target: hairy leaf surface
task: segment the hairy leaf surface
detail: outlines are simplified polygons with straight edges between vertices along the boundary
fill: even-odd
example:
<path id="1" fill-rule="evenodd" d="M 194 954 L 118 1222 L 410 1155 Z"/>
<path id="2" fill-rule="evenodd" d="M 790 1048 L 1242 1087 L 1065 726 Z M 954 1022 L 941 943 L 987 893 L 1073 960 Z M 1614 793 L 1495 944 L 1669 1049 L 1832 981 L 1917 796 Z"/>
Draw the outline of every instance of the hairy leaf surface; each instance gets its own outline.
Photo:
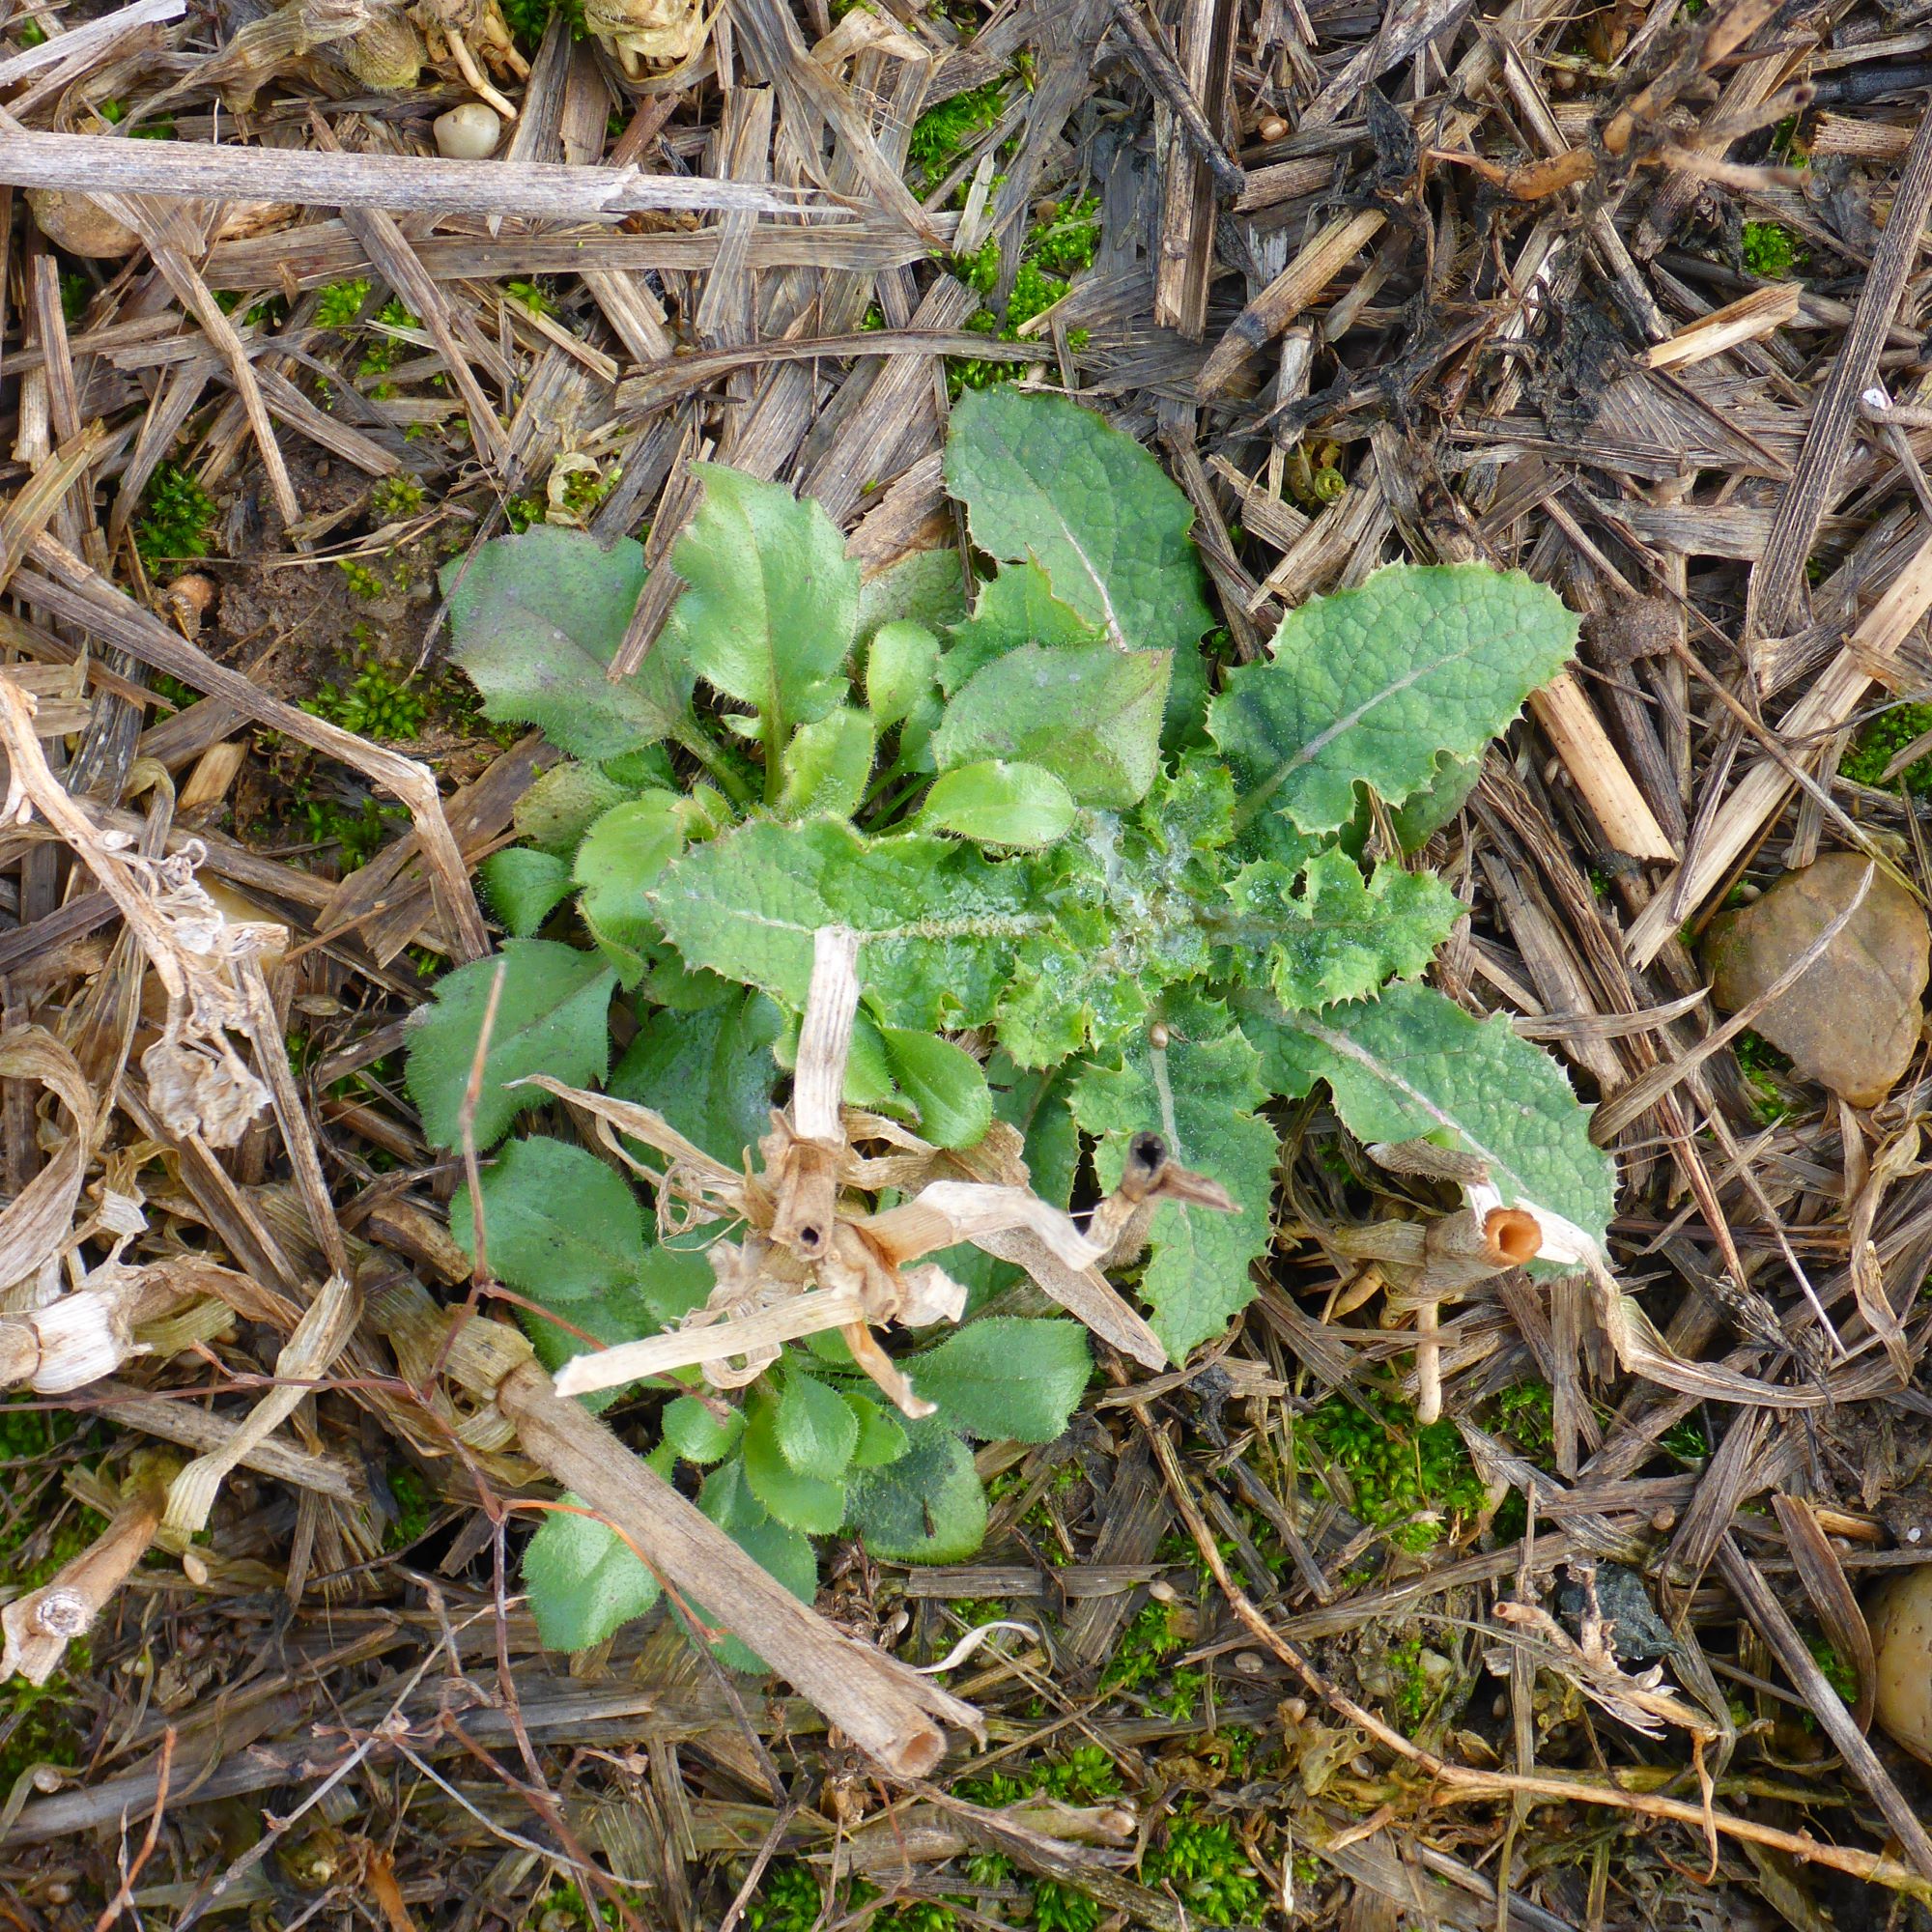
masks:
<path id="1" fill-rule="evenodd" d="M 523 534 L 492 539 L 470 556 L 446 565 L 440 582 L 450 601 L 453 656 L 481 693 L 489 719 L 537 724 L 557 747 L 581 758 L 605 759 L 668 736 L 688 713 L 693 679 L 675 643 L 661 642 L 635 675 L 613 684 L 605 672 L 626 632 L 645 578 L 641 547 L 626 538 L 608 549 L 587 533 L 540 524 Z"/>
<path id="2" fill-rule="evenodd" d="M 1518 574 L 1464 563 L 1451 566 L 1389 566 L 1356 589 L 1309 600 L 1284 618 L 1268 662 L 1236 668 L 1208 710 L 1208 730 L 1236 772 L 1245 819 L 1264 810 L 1282 811 L 1303 832 L 1330 831 L 1350 821 L 1359 781 L 1395 806 L 1435 779 L 1438 753 L 1466 759 L 1508 724 L 1530 693 L 1560 670 L 1575 649 L 1578 620 L 1548 588 Z"/>
<path id="3" fill-rule="evenodd" d="M 479 1187 L 489 1265 L 499 1280 L 550 1305 L 578 1301 L 637 1281 L 647 1246 L 642 1206 L 628 1181 L 584 1149 L 544 1135 L 511 1142 L 481 1175 Z M 474 1260 L 475 1245 L 469 1191 L 460 1188 L 450 1204 L 450 1234 Z"/>
<path id="4" fill-rule="evenodd" d="M 1200 568 L 1191 539 L 1192 506 L 1146 449 L 1070 399 L 1031 395 L 1004 386 L 964 393 L 954 411 L 945 457 L 945 476 L 951 492 L 966 503 L 972 540 L 990 554 L 1008 563 L 1036 559 L 1051 580 L 1052 592 L 1122 648 L 1182 649 L 1192 647 L 1213 621 L 1200 590 Z"/>
<path id="5" fill-rule="evenodd" d="M 1338 1113 L 1352 1133 L 1366 1142 L 1444 1136 L 1487 1161 L 1502 1194 L 1554 1209 L 1602 1241 L 1612 1209 L 1614 1169 L 1588 1138 L 1588 1117 L 1554 1060 L 1516 1035 L 1501 1015 L 1479 1021 L 1429 987 L 1398 981 L 1376 999 L 1281 1020 L 1243 1020 L 1265 1056 L 1270 1083 L 1278 1093 L 1301 1094 L 1318 1079 L 1328 1082 Z"/>
<path id="6" fill-rule="evenodd" d="M 601 1082 L 610 1066 L 609 1006 L 616 976 L 600 957 L 553 941 L 508 940 L 497 957 L 473 962 L 446 975 L 411 1033 L 405 1081 L 433 1145 L 458 1146 L 462 1104 L 495 978 L 502 972 L 502 987 L 491 1035 L 473 1126 L 478 1148 L 489 1147 L 503 1135 L 518 1113 L 547 1103 L 549 1096 L 538 1087 L 508 1088 L 507 1083 L 540 1071 L 578 1086 Z"/>

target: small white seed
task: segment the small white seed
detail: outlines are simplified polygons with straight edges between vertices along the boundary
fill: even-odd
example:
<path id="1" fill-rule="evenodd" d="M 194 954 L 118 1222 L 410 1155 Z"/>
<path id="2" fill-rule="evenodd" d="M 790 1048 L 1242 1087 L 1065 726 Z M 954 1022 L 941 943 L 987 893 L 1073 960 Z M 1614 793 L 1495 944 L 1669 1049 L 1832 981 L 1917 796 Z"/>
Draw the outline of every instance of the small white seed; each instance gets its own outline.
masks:
<path id="1" fill-rule="evenodd" d="M 436 119 L 431 129 L 439 152 L 444 158 L 480 159 L 493 155 L 500 136 L 501 120 L 494 109 L 479 100 L 460 104 Z"/>

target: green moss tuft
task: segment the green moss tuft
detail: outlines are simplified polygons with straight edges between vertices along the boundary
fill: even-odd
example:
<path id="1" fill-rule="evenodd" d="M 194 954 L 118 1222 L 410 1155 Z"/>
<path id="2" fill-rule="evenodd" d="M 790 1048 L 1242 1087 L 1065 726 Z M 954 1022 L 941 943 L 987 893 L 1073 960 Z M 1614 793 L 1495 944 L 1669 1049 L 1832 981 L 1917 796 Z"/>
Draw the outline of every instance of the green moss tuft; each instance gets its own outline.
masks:
<path id="1" fill-rule="evenodd" d="M 208 554 L 216 512 L 212 497 L 185 467 L 164 462 L 152 476 L 143 497 L 144 512 L 135 525 L 135 544 L 142 560 L 151 566 L 170 561 L 198 559 Z"/>
<path id="2" fill-rule="evenodd" d="M 1840 760 L 1839 774 L 1855 782 L 1876 788 L 1898 780 L 1886 781 L 1883 774 L 1893 756 L 1919 736 L 1932 729 L 1932 704 L 1911 703 L 1891 707 L 1866 726 L 1850 752 Z M 1902 774 L 1907 789 L 1915 794 L 1932 791 L 1932 755 L 1925 755 L 1909 765 Z"/>
<path id="3" fill-rule="evenodd" d="M 1390 1541 L 1414 1554 L 1435 1546 L 1449 1523 L 1479 1511 L 1487 1497 L 1453 1423 L 1446 1420 L 1417 1427 L 1411 1408 L 1390 1396 L 1365 1389 L 1355 1398 L 1332 1395 L 1294 1424 L 1298 1438 L 1315 1448 L 1348 1477 L 1355 1494 L 1355 1513 L 1371 1526 L 1394 1525 Z"/>

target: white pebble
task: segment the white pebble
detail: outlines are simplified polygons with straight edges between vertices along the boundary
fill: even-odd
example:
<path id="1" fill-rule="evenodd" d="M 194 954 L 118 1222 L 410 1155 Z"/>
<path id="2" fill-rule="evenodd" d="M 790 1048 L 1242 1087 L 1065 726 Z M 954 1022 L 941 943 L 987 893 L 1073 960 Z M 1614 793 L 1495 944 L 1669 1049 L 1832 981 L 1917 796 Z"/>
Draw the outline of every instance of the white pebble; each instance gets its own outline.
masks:
<path id="1" fill-rule="evenodd" d="M 488 157 L 496 149 L 501 130 L 501 120 L 493 108 L 479 100 L 458 105 L 436 119 L 432 130 L 439 153 L 445 158 L 477 159 Z"/>

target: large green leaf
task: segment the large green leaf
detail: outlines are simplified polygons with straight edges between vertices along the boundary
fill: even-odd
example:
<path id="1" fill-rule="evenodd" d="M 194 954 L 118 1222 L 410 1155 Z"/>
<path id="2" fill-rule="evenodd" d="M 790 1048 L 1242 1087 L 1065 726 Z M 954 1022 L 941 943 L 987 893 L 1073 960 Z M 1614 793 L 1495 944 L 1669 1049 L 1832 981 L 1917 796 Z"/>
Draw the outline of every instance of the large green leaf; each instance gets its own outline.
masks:
<path id="1" fill-rule="evenodd" d="M 1425 1135 L 1445 1138 L 1484 1159 L 1505 1199 L 1524 1200 L 1554 1210 L 1602 1241 L 1612 1210 L 1615 1170 L 1588 1137 L 1588 1110 L 1577 1100 L 1562 1071 L 1547 1054 L 1516 1035 L 1501 1015 L 1479 1021 L 1431 988 L 1398 981 L 1375 999 L 1284 1020 L 1243 1016 L 1243 1026 L 1263 1050 L 1268 1082 L 1278 1092 L 1298 1095 L 1319 1079 L 1328 1082 L 1339 1118 L 1363 1141 L 1398 1142 Z"/>
<path id="2" fill-rule="evenodd" d="M 978 1549 L 985 1534 L 988 1514 L 986 1498 L 969 1449 L 959 1436 L 931 1419 L 907 1425 L 911 1445 L 906 1453 L 883 1467 L 854 1470 L 848 1493 L 849 1521 L 862 1534 L 868 1553 L 885 1560 L 937 1563 L 963 1561 Z"/>
<path id="3" fill-rule="evenodd" d="M 1139 1039 L 1117 1069 L 1090 1068 L 1075 1083 L 1072 1107 L 1082 1128 L 1102 1137 L 1094 1156 L 1100 1183 L 1109 1190 L 1119 1182 L 1130 1136 L 1149 1129 L 1162 1135 L 1172 1158 L 1221 1182 L 1237 1205 L 1235 1214 L 1165 1202 L 1155 1208 L 1141 1293 L 1152 1308 L 1151 1324 L 1172 1357 L 1180 1362 L 1195 1345 L 1219 1333 L 1254 1294 L 1249 1265 L 1268 1249 L 1278 1135 L 1255 1111 L 1265 1096 L 1259 1055 L 1221 1005 L 1183 993 L 1171 998 L 1166 1007 L 1167 1043 L 1163 1048 Z"/>
<path id="4" fill-rule="evenodd" d="M 859 570 L 844 555 L 844 539 L 816 501 L 799 501 L 786 488 L 708 463 L 691 466 L 703 484 L 703 498 L 692 525 L 673 549 L 670 561 L 689 585 L 674 607 L 668 628 L 690 667 L 723 693 L 755 709 L 772 730 L 766 755 L 775 760 L 795 726 L 826 715 L 846 692 L 843 667 L 853 642 L 859 604 Z"/>
<path id="5" fill-rule="evenodd" d="M 451 606 L 452 655 L 482 694 L 487 718 L 538 724 L 556 747 L 586 759 L 611 757 L 670 735 L 687 714 L 693 680 L 676 644 L 662 639 L 636 674 L 612 684 L 606 670 L 625 635 L 645 578 L 641 547 L 626 537 L 608 549 L 586 533 L 542 524 L 523 534 L 493 539 L 469 557 L 446 565 L 440 582 Z"/>
<path id="6" fill-rule="evenodd" d="M 550 1305 L 580 1300 L 636 1281 L 647 1246 L 643 1208 L 627 1180 L 584 1149 L 546 1136 L 511 1142 L 479 1177 L 488 1264 L 500 1281 Z M 450 1208 L 450 1234 L 473 1259 L 476 1250 L 469 1191 L 459 1188 Z"/>
<path id="7" fill-rule="evenodd" d="M 596 1644 L 656 1605 L 662 1587 L 630 1547 L 600 1520 L 575 1513 L 584 1507 L 582 1497 L 567 1492 L 561 1499 L 566 1509 L 548 1512 L 523 1554 L 523 1576 L 542 1643 L 556 1650 L 577 1651 Z"/>
<path id="8" fill-rule="evenodd" d="M 1356 782 L 1367 783 L 1393 806 L 1436 779 L 1438 753 L 1466 759 L 1508 724 L 1530 692 L 1555 675 L 1574 651 L 1579 621 L 1546 585 L 1480 564 L 1390 566 L 1359 588 L 1311 600 L 1287 615 L 1274 639 L 1271 661 L 1236 668 L 1209 709 L 1208 729 L 1237 776 L 1243 821 L 1265 810 L 1281 810 L 1305 833 L 1344 826 L 1354 810 Z"/>
<path id="9" fill-rule="evenodd" d="M 904 1102 L 911 1107 L 921 1135 L 935 1146 L 952 1149 L 970 1148 L 982 1139 L 992 1120 L 992 1098 L 980 1064 L 955 1042 L 912 1030 L 887 1028 L 880 1031 L 893 1081 Z"/>
<path id="10" fill-rule="evenodd" d="M 757 993 L 735 991 L 723 1003 L 695 1011 L 660 1010 L 645 1020 L 611 1079 L 610 1090 L 616 1096 L 655 1108 L 681 1133 L 734 1170 L 771 1125 L 769 1116 L 776 1075 L 772 1048 L 783 1026 L 783 1017 L 770 1000 Z"/>
<path id="11" fill-rule="evenodd" d="M 1190 532 L 1194 513 L 1185 497 L 1139 444 L 1071 400 L 1002 387 L 965 393 L 953 411 L 945 458 L 947 487 L 967 505 L 973 542 L 1002 561 L 1037 560 L 1049 576 L 1054 594 L 1122 648 L 1191 649 L 1211 623 Z"/>
<path id="12" fill-rule="evenodd" d="M 1061 779 L 1078 802 L 1106 807 L 1127 808 L 1144 796 L 1155 775 L 1171 658 L 1168 652 L 1125 651 L 1098 642 L 1059 648 L 1027 643 L 981 667 L 950 702 L 931 747 L 941 770 L 1003 758 L 1037 764 Z"/>
<path id="13" fill-rule="evenodd" d="M 872 766 L 877 732 L 871 715 L 843 705 L 796 729 L 782 756 L 783 784 L 775 808 L 781 817 L 800 818 L 819 811 L 848 816 L 859 809 Z"/>
<path id="14" fill-rule="evenodd" d="M 1028 872 L 1018 863 L 992 863 L 970 846 L 929 835 L 908 834 L 868 840 L 841 820 L 819 819 L 794 824 L 753 821 L 688 852 L 668 868 L 650 896 L 663 929 L 689 962 L 760 987 L 802 1010 L 811 972 L 814 933 L 828 923 L 853 926 L 864 938 L 858 971 L 867 998 L 885 1023 L 923 1030 L 984 1023 L 1007 983 L 1018 941 L 1050 928 L 1050 913 L 1036 904 Z"/>
<path id="15" fill-rule="evenodd" d="M 609 1006 L 616 976 L 600 957 L 553 941 L 508 940 L 497 956 L 463 966 L 443 978 L 411 1032 L 405 1082 L 420 1113 L 425 1135 L 435 1146 L 455 1147 L 460 1139 L 460 1112 L 494 982 L 499 971 L 503 977 L 474 1122 L 476 1145 L 487 1148 L 500 1138 L 519 1112 L 546 1103 L 550 1095 L 536 1087 L 509 1088 L 506 1083 L 539 1071 L 577 1086 L 603 1080 L 609 1066 Z"/>
<path id="16" fill-rule="evenodd" d="M 1301 875 L 1266 860 L 1245 867 L 1230 883 L 1229 897 L 1243 942 L 1264 953 L 1267 981 L 1290 1010 L 1364 997 L 1392 977 L 1412 977 L 1422 973 L 1465 908 L 1436 876 L 1383 864 L 1368 881 L 1352 858 L 1333 847 L 1316 857 Z"/>
<path id="17" fill-rule="evenodd" d="M 1033 849 L 1052 844 L 1070 829 L 1077 813 L 1074 801 L 1063 781 L 1039 766 L 993 758 L 944 771 L 927 792 L 918 818 L 922 828 L 951 833 L 985 844 Z"/>
<path id="18" fill-rule="evenodd" d="M 917 1394 L 937 1404 L 939 1418 L 950 1427 L 980 1438 L 1046 1443 L 1063 1435 L 1089 1378 L 1092 1363 L 1084 1326 L 1072 1321 L 988 1316 L 975 1321 L 905 1364 Z"/>
<path id="19" fill-rule="evenodd" d="M 518 1308 L 517 1318 L 530 1339 L 542 1365 L 554 1374 L 567 1362 L 598 1346 L 614 1347 L 660 1333 L 667 1323 L 657 1300 L 635 1286 L 613 1286 L 587 1299 L 568 1305 L 569 1329 L 561 1325 L 564 1317 L 553 1320 L 531 1308 Z M 589 1411 L 600 1413 L 643 1385 L 635 1382 L 580 1396 L 577 1400 Z M 701 1305 L 716 1281 L 701 1257 L 695 1257 L 703 1280 L 686 1306 Z M 647 1265 L 665 1257 L 662 1249 L 649 1250 Z"/>

